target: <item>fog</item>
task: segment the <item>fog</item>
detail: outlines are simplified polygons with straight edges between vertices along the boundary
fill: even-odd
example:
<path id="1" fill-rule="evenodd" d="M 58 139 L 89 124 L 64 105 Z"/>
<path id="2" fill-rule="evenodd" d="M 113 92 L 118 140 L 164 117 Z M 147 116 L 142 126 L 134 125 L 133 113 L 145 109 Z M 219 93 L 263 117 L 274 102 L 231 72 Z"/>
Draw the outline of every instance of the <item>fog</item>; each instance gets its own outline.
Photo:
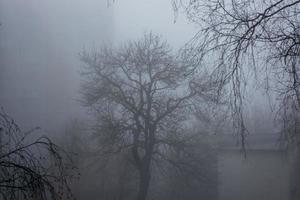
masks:
<path id="1" fill-rule="evenodd" d="M 114 30 L 115 36 L 115 42 L 119 42 L 128 39 L 132 39 L 137 37 L 142 34 L 146 31 L 153 31 L 154 33 L 161 34 L 164 38 L 168 38 L 169 43 L 176 48 L 182 47 L 187 41 L 193 37 L 197 30 L 195 25 L 187 21 L 184 15 L 179 13 L 176 14 L 173 9 L 170 1 L 160 1 L 156 0 L 152 1 L 144 0 L 140 1 L 136 0 L 130 0 L 128 1 L 118 1 L 113 5 L 114 13 L 114 18 L 115 26 Z"/>
<path id="2" fill-rule="evenodd" d="M 44 1 L 32 0 L 28 1 L 10 0 L 2 0 L 0 5 L 1 33 L 1 87 L 2 93 L 0 102 L 5 108 L 10 113 L 19 121 L 29 126 L 40 126 L 46 128 L 60 127 L 68 120 L 82 114 L 78 102 L 80 98 L 78 94 L 80 78 L 79 74 L 81 65 L 78 55 L 83 49 L 99 48 L 101 44 L 124 42 L 129 39 L 133 39 L 140 36 L 146 31 L 152 31 L 168 38 L 168 42 L 178 48 L 193 36 L 195 30 L 193 25 L 187 23 L 183 16 L 175 17 L 170 2 L 132 0 L 112 3 L 105 0 L 90 0 L 86 1 L 76 0 L 55 0 Z"/>
<path id="3" fill-rule="evenodd" d="M 17 120 L 29 126 L 40 126 L 46 129 L 62 126 L 68 119 L 80 116 L 80 108 L 78 108 L 79 70 L 80 63 L 78 57 L 79 52 L 85 47 L 90 47 L 99 45 L 104 41 L 111 41 L 114 37 L 114 27 L 113 8 L 106 6 L 106 2 L 96 1 L 29 1 L 9 0 L 0 2 L 1 16 L 1 88 L 2 92 L 1 98 L 1 103 L 9 113 L 15 116 Z"/>
<path id="4" fill-rule="evenodd" d="M 191 39 L 204 37 L 208 41 L 213 40 L 201 32 L 197 20 L 202 19 L 197 14 L 195 19 L 191 17 L 196 6 L 191 9 L 174 10 L 172 1 L 147 0 L 0 0 L 0 108 L 0 162 L 2 158 L 3 139 L 2 132 L 11 118 L 11 124 L 17 123 L 27 138 L 26 131 L 36 127 L 41 127 L 39 133 L 53 139 L 58 146 L 62 146 L 74 161 L 72 180 L 68 180 L 72 198 L 83 199 L 109 199 L 166 200 L 170 199 L 251 200 L 297 199 L 299 178 L 290 178 L 297 175 L 299 150 L 293 145 L 296 138 L 284 133 L 293 129 L 298 133 L 298 106 L 285 109 L 285 105 L 296 105 L 286 99 L 276 93 L 283 86 L 278 86 L 266 91 L 263 85 L 268 78 L 258 81 L 255 73 L 266 73 L 259 70 L 252 74 L 250 59 L 243 58 L 247 64 L 245 72 L 250 74 L 246 82 L 231 82 L 221 78 L 228 72 L 213 68 L 216 66 L 202 66 L 211 61 L 218 61 L 220 53 L 210 54 L 211 49 L 218 51 L 223 47 L 217 47 L 207 50 L 208 59 L 198 48 L 183 49 L 191 46 L 205 44 Z M 193 72 L 187 71 L 199 54 L 208 62 L 198 63 Z M 144 70 L 145 66 L 151 65 L 152 59 L 160 64 L 154 64 L 155 68 Z M 154 89 L 148 94 L 145 88 L 153 84 Z M 160 39 L 170 45 L 170 51 L 161 43 Z M 52 192 L 46 194 L 42 199 L 51 199 Z M 62 194 L 64 200 L 69 190 L 64 188 Z M 16 148 L 24 141 L 15 139 Z M 225 61 L 218 65 L 222 67 L 228 57 L 224 52 Z M 15 196 L 16 199 L 27 199 L 25 196 Z M 151 133 L 156 136 L 152 139 L 147 140 Z M 7 194 L 0 192 L 0 200 Z M 0 175 L 0 184 L 6 178 Z M 186 53 L 183 60 L 180 56 L 182 52 Z M 151 159 L 146 162 L 149 150 Z M 141 86 L 140 90 L 136 89 L 136 84 Z M 174 56 L 168 53 L 179 52 Z M 106 45 L 108 50 L 100 49 Z M 32 150 L 33 154 L 40 151 Z"/>

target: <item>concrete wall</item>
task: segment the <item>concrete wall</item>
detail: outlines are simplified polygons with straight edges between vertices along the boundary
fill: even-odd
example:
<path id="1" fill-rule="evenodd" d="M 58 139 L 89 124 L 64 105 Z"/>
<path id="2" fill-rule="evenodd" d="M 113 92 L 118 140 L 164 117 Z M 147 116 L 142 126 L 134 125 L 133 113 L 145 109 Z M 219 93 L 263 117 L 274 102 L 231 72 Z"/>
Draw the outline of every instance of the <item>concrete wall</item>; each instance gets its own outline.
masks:
<path id="1" fill-rule="evenodd" d="M 289 200 L 289 174 L 288 159 L 285 152 L 274 150 L 251 150 L 247 151 L 246 158 L 244 156 L 239 150 L 224 150 L 219 152 L 218 166 L 219 170 L 219 200 Z"/>

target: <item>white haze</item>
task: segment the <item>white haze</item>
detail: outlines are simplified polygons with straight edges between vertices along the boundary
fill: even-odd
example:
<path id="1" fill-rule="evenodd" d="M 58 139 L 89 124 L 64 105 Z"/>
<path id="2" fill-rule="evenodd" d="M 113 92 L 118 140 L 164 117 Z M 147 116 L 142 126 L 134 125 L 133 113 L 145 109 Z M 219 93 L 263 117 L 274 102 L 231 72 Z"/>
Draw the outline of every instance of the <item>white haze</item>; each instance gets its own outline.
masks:
<path id="1" fill-rule="evenodd" d="M 178 16 L 176 24 L 170 1 L 150 0 L 138 0 L 116 1 L 110 4 L 105 0 L 0 0 L 0 64 L 1 69 L 0 78 L 0 87 L 1 91 L 0 102 L 7 112 L 14 116 L 18 122 L 29 127 L 34 126 L 39 126 L 49 130 L 56 130 L 62 126 L 70 119 L 80 117 L 82 110 L 78 101 L 79 97 L 78 92 L 80 79 L 79 72 L 81 63 L 78 58 L 78 53 L 84 49 L 96 48 L 103 43 L 113 43 L 117 44 L 126 40 L 139 37 L 146 31 L 152 31 L 161 35 L 177 48 L 184 44 L 195 33 L 192 25 L 187 24 L 183 16 Z"/>
<path id="2" fill-rule="evenodd" d="M 0 105 L 20 123 L 28 128 L 35 126 L 40 126 L 50 132 L 56 131 L 65 126 L 71 119 L 80 118 L 84 115 L 85 109 L 81 107 L 79 102 L 80 96 L 78 92 L 80 83 L 80 77 L 79 73 L 81 65 L 78 55 L 83 49 L 92 49 L 97 48 L 104 43 L 112 43 L 116 45 L 130 39 L 135 39 L 141 37 L 145 31 L 152 31 L 163 36 L 176 50 L 193 37 L 197 29 L 192 24 L 188 23 L 184 15 L 179 13 L 176 18 L 170 0 L 117 0 L 113 1 L 101 0 L 0 0 L 0 88 L 1 92 L 0 99 Z M 266 101 L 257 96 L 254 107 L 260 104 L 266 107 Z M 255 119 L 257 113 L 251 106 L 250 111 L 251 118 Z M 271 116 L 268 120 L 268 127 L 272 126 Z M 257 123 L 249 121 L 255 128 Z"/>

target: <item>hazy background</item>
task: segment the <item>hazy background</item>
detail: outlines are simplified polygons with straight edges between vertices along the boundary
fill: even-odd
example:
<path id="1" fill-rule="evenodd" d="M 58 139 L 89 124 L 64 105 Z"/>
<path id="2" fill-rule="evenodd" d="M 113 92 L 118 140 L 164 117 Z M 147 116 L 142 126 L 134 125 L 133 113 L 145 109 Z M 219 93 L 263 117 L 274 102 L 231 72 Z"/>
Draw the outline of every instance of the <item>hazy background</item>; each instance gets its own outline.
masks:
<path id="1" fill-rule="evenodd" d="M 106 183 L 107 178 L 119 170 L 120 175 L 127 174 L 122 171 L 124 162 L 116 161 L 111 165 L 116 169 L 99 172 L 98 166 L 89 167 L 83 161 L 87 157 L 85 153 L 90 148 L 79 148 L 92 146 L 90 138 L 85 141 L 82 136 L 85 131 L 80 129 L 80 124 L 70 125 L 73 119 L 87 119 L 87 110 L 80 105 L 81 96 L 79 92 L 81 79 L 80 74 L 81 63 L 78 54 L 84 50 L 97 49 L 104 43 L 117 45 L 130 39 L 138 40 L 147 30 L 163 36 L 176 50 L 181 47 L 198 31 L 195 25 L 188 23 L 184 15 L 180 12 L 176 17 L 172 8 L 171 0 L 117 0 L 113 2 L 109 0 L 0 0 L 0 105 L 26 130 L 38 125 L 49 134 L 63 135 L 65 128 L 66 136 L 62 141 L 82 153 L 81 157 L 76 158 L 83 175 L 78 185 L 75 185 L 75 192 L 82 199 L 93 199 L 83 195 L 93 195 L 101 193 L 99 185 Z M 265 149 L 273 150 L 278 138 L 277 130 L 273 122 L 274 114 L 268 101 L 263 91 L 251 86 L 254 79 L 249 78 L 250 91 L 245 98 L 245 119 L 247 127 L 252 134 L 247 138 L 252 145 L 246 145 L 250 150 Z M 271 161 L 264 158 L 270 156 L 266 154 L 255 154 L 249 168 L 240 161 L 240 151 L 239 154 L 228 154 L 220 155 L 226 159 L 221 160 L 220 171 L 224 171 L 220 181 L 224 180 L 223 186 L 227 184 L 231 188 L 231 183 L 240 185 L 242 178 L 232 181 L 231 176 L 235 176 L 237 169 L 250 170 L 249 179 L 255 182 L 262 178 L 270 183 L 262 174 L 269 169 L 264 168 L 257 173 L 256 168 L 251 168 L 253 162 L 261 161 L 263 167 L 271 165 L 280 166 L 272 168 L 269 175 L 273 178 L 278 171 L 285 175 L 285 165 L 273 164 L 282 161 L 272 154 Z M 230 134 L 223 147 L 230 149 L 236 144 L 237 138 L 232 136 L 232 128 L 222 132 Z M 220 190 L 230 194 L 236 194 L 224 187 Z M 253 184 L 256 191 L 260 185 Z M 176 177 L 181 185 L 181 179 Z M 225 125 L 230 126 L 230 122 Z"/>
<path id="2" fill-rule="evenodd" d="M 80 80 L 79 70 L 81 64 L 77 54 L 84 49 L 91 49 L 99 47 L 103 43 L 118 43 L 139 37 L 146 31 L 151 31 L 160 34 L 170 42 L 177 49 L 195 34 L 195 28 L 186 22 L 184 16 L 180 14 L 176 19 L 170 1 L 150 0 L 132 0 L 109 2 L 104 0 L 0 0 L 0 71 L 0 104 L 22 125 L 26 127 L 39 126 L 48 131 L 55 131 L 61 128 L 69 119 L 80 118 L 84 111 L 80 106 L 78 92 Z"/>

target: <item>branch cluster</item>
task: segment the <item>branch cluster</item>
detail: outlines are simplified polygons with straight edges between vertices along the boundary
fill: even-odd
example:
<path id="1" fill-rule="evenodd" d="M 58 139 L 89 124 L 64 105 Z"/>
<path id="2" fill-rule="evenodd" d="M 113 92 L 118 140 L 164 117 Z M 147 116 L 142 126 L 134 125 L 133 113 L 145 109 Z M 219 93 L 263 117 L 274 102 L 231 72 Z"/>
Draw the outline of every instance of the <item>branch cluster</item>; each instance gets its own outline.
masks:
<path id="1" fill-rule="evenodd" d="M 36 128 L 26 132 L 22 132 L 18 126 L 11 117 L 10 117 L 1 109 L 0 116 L 0 199 L 51 199 L 55 200 L 64 197 L 69 198 L 73 198 L 67 181 L 73 176 L 68 172 L 75 169 L 71 162 L 66 162 L 65 159 L 68 159 L 65 153 L 47 137 L 43 136 L 33 140 L 31 133 L 35 132 L 39 128 Z"/>
<path id="2" fill-rule="evenodd" d="M 243 119 L 243 101 L 247 83 L 254 79 L 264 81 L 267 91 L 276 93 L 281 100 L 283 109 L 292 109 L 285 106 L 296 105 L 297 110 L 300 104 L 299 91 L 299 69 L 300 25 L 299 21 L 300 13 L 300 1 L 296 0 L 269 0 L 265 1 L 229 0 L 192 0 L 173 0 L 175 10 L 183 9 L 189 19 L 199 26 L 199 32 L 188 42 L 186 46 L 182 51 L 184 57 L 194 65 L 205 64 L 212 67 L 211 72 L 212 76 L 219 80 L 220 87 L 230 93 L 233 121 L 237 123 L 237 127 L 242 133 L 241 135 L 244 139 L 246 131 Z"/>

